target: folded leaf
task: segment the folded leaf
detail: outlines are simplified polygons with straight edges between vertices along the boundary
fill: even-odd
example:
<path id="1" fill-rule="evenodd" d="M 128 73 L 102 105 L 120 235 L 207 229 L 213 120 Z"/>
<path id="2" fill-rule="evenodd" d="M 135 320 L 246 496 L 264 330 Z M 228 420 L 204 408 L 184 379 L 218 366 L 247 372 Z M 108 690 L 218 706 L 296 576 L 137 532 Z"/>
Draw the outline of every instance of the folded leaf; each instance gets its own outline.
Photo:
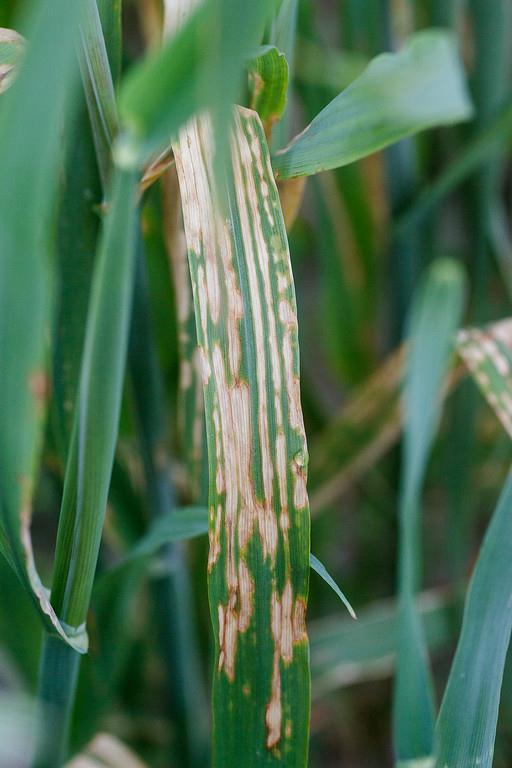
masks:
<path id="1" fill-rule="evenodd" d="M 51 292 L 54 278 L 53 267 L 54 229 L 52 222 L 59 179 L 61 142 L 60 125 L 77 74 L 74 65 L 80 3 L 76 0 L 50 0 L 37 4 L 27 26 L 27 50 L 15 83 L 0 99 L 0 304 L 0 443 L 0 547 L 29 592 L 47 629 L 76 646 L 82 646 L 83 637 L 73 637 L 58 621 L 36 570 L 30 534 L 31 504 L 48 397 L 48 384 L 45 361 L 46 353 L 46 335 L 51 322 Z M 56 29 L 67 29 L 56 44 Z M 30 172 L 21 172 L 25 167 L 30 157 Z"/>

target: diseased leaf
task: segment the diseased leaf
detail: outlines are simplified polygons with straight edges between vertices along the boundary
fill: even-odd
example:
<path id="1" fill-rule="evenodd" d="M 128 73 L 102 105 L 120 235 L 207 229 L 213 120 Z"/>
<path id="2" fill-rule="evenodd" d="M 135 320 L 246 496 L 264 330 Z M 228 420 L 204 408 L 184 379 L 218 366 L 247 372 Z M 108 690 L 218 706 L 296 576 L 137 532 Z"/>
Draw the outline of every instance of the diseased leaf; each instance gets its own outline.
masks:
<path id="1" fill-rule="evenodd" d="M 25 47 L 25 41 L 23 37 L 13 30 L 0 27 L 0 94 L 6 90 L 13 82 L 18 68 L 21 62 Z"/>
<path id="2" fill-rule="evenodd" d="M 209 596 L 215 639 L 213 765 L 219 768 L 229 765 L 252 768 L 282 764 L 283 753 L 290 768 L 305 768 L 308 755 L 309 691 L 308 646 L 304 620 L 309 576 L 309 513 L 306 486 L 307 456 L 300 400 L 296 309 L 292 274 L 284 224 L 261 121 L 253 111 L 237 109 L 232 140 L 232 184 L 227 184 L 228 219 L 217 210 L 212 192 L 212 128 L 207 116 L 193 121 L 183 130 L 174 146 L 188 247 L 205 397 L 210 483 L 209 512 Z"/>
<path id="3" fill-rule="evenodd" d="M 403 50 L 395 54 L 383 54 L 373 60 L 363 74 L 359 77 L 316 116 L 309 126 L 286 147 L 273 155 L 273 165 L 277 179 L 311 174 L 345 165 L 383 148 L 390 144 L 427 128 L 470 119 L 472 111 L 454 38 L 448 33 L 440 30 L 426 30 L 413 36 Z"/>
<path id="4" fill-rule="evenodd" d="M 512 319 L 506 319 L 482 329 L 475 328 L 461 330 L 457 337 L 457 349 L 475 380 L 479 388 L 510 437 L 512 438 Z"/>

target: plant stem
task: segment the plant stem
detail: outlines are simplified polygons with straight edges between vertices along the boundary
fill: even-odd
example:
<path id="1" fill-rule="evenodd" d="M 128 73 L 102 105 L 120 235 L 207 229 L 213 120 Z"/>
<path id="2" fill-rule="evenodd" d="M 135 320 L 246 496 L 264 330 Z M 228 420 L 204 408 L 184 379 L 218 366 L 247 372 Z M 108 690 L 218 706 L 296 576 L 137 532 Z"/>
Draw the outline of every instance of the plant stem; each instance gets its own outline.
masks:
<path id="1" fill-rule="evenodd" d="M 37 740 L 36 754 L 33 763 L 33 768 L 57 768 L 63 764 L 66 758 L 68 735 L 77 682 L 80 660 L 80 654 L 57 638 L 44 633 L 40 667 L 38 697 L 40 710 L 39 729 Z"/>

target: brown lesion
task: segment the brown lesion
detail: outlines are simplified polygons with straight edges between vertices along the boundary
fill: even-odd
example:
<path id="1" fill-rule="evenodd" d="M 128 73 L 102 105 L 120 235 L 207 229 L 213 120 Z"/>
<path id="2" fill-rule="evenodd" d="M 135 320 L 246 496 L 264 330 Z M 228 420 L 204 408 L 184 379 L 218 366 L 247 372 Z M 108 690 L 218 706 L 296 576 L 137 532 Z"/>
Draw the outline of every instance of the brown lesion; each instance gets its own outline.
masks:
<path id="1" fill-rule="evenodd" d="M 271 696 L 266 708 L 265 721 L 267 729 L 267 749 L 273 749 L 278 745 L 282 737 L 282 713 L 281 662 L 286 665 L 292 664 L 294 646 L 307 640 L 307 636 L 305 620 L 306 612 L 306 600 L 300 596 L 294 599 L 291 581 L 287 580 L 281 598 L 277 591 L 273 592 L 271 602 L 271 629 L 274 642 L 273 668 L 271 684 Z M 291 724 L 289 720 L 284 727 L 285 738 L 291 733 Z"/>
<path id="2" fill-rule="evenodd" d="M 30 392 L 38 406 L 44 406 L 48 401 L 50 393 L 50 386 L 49 379 L 44 370 L 39 369 L 32 372 L 29 376 L 28 384 Z"/>
<path id="3" fill-rule="evenodd" d="M 230 576 L 228 601 L 226 605 L 220 604 L 218 608 L 219 632 L 219 644 L 220 648 L 218 664 L 219 672 L 223 670 L 230 681 L 234 682 L 235 676 L 236 657 L 238 634 L 247 632 L 250 626 L 254 608 L 254 599 L 255 585 L 245 561 L 241 558 L 236 572 Z"/>

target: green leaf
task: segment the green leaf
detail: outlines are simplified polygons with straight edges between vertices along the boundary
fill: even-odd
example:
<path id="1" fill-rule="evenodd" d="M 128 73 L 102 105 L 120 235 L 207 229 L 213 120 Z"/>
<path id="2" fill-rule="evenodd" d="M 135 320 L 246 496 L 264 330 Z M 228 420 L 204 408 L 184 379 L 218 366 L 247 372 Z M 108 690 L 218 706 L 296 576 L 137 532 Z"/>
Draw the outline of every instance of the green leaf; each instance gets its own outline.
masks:
<path id="1" fill-rule="evenodd" d="M 115 568 L 152 556 L 164 545 L 171 542 L 182 541 L 206 534 L 208 530 L 208 509 L 204 507 L 186 507 L 173 509 L 170 513 L 154 519 L 150 526 L 148 531 L 143 537 L 129 552 L 124 555 Z"/>
<path id="2" fill-rule="evenodd" d="M 314 118 L 311 124 L 286 147 L 273 156 L 273 167 L 278 178 L 308 175 L 350 163 L 427 128 L 470 119 L 472 111 L 453 37 L 449 33 L 439 30 L 426 30 L 413 36 L 403 50 L 395 54 L 383 54 L 371 62 L 366 71 Z"/>
<path id="3" fill-rule="evenodd" d="M 347 609 L 352 618 L 356 619 L 357 617 L 353 608 L 345 595 L 331 576 L 321 561 L 316 558 L 313 554 L 310 554 L 310 566 L 331 588 L 335 592 Z"/>
<path id="4" fill-rule="evenodd" d="M 415 593 L 418 588 L 421 558 L 421 494 L 429 456 L 439 420 L 442 388 L 453 348 L 453 338 L 462 314 L 464 297 L 464 273 L 457 262 L 445 258 L 433 262 L 414 300 L 408 327 L 410 343 L 404 390 L 404 416 L 405 420 L 400 499 L 399 580 L 399 630 L 397 676 L 395 685 L 394 722 L 395 748 L 400 765 L 431 757 L 433 752 L 434 702 L 422 625 L 415 604 Z"/>
<path id="5" fill-rule="evenodd" d="M 74 63 L 80 3 L 67 0 L 50 0 L 37 4 L 27 26 L 28 46 L 16 82 L 0 99 L 0 206 L 0 359 L 3 370 L 0 382 L 0 546 L 30 594 L 47 629 L 76 645 L 81 640 L 71 637 L 57 619 L 36 570 L 30 536 L 31 505 L 48 394 L 46 367 L 46 340 L 51 320 L 51 293 L 54 276 L 53 263 L 55 231 L 53 217 L 58 185 L 61 144 L 60 127 L 63 116 L 67 114 L 67 99 L 76 80 Z M 64 28 L 66 32 L 56 45 L 56 30 Z"/>
<path id="6" fill-rule="evenodd" d="M 457 337 L 457 348 L 482 393 L 493 410 L 510 437 L 512 436 L 512 319 L 506 319 L 482 329 L 475 328 L 461 330 Z"/>
<path id="7" fill-rule="evenodd" d="M 264 25 L 274 5 L 273 0 L 247 4 L 232 0 L 207 0 L 192 13 L 183 25 L 183 7 L 177 7 L 168 0 L 166 7 L 166 30 L 170 38 L 163 48 L 150 55 L 124 78 L 119 97 L 119 108 L 122 121 L 130 134 L 118 146 L 119 156 L 127 163 L 143 162 L 168 144 L 170 138 L 175 138 L 178 130 L 194 113 L 204 108 L 211 108 L 220 149 L 230 123 L 230 107 L 236 101 L 241 90 L 243 66 L 251 51 L 260 43 Z"/>
<path id="8" fill-rule="evenodd" d="M 23 55 L 25 47 L 25 42 L 22 36 L 13 30 L 0 27 L 0 94 L 6 90 L 12 84 Z"/>
<path id="9" fill-rule="evenodd" d="M 84 10 L 81 26 L 81 36 L 80 61 L 82 78 L 91 124 L 100 174 L 103 188 L 107 186 L 111 168 L 111 148 L 119 129 L 114 86 L 98 8 L 95 0 L 84 0 Z M 112 6 L 112 14 L 120 10 L 118 2 Z M 115 27 L 115 19 L 109 24 L 109 28 Z"/>
<path id="10" fill-rule="evenodd" d="M 512 476 L 509 475 L 484 540 L 472 577 L 465 605 L 462 629 L 436 726 L 436 768 L 491 768 L 503 673 L 512 627 L 512 612 L 510 608 L 510 596 L 512 580 L 512 558 L 509 553 L 512 539 Z"/>
<path id="11" fill-rule="evenodd" d="M 77 403 L 67 463 L 55 558 L 52 591 L 52 604 L 56 612 L 67 625 L 84 632 L 85 624 L 101 537 L 117 437 L 132 298 L 135 256 L 136 205 L 137 181 L 135 174 L 118 170 L 114 177 L 110 209 L 106 218 L 95 266 L 86 330 Z"/>
<path id="12" fill-rule="evenodd" d="M 275 46 L 264 46 L 249 64 L 249 83 L 251 92 L 250 107 L 258 113 L 263 123 L 266 135 L 270 136 L 274 123 L 280 120 L 285 109 L 288 80 L 288 66 L 285 55 L 279 52 Z"/>
<path id="13" fill-rule="evenodd" d="M 271 25 L 268 42 L 282 52 L 286 58 L 288 75 L 287 82 L 288 87 L 291 87 L 294 75 L 296 34 L 299 4 L 297 0 L 282 0 L 279 9 L 274 18 Z M 273 134 L 273 144 L 278 148 L 282 147 L 289 138 L 289 112 L 285 103 L 284 112 Z"/>
<path id="14" fill-rule="evenodd" d="M 205 116 L 190 123 L 173 146 L 182 198 L 204 388 L 209 460 L 209 595 L 215 642 L 213 690 L 213 763 L 216 768 L 232 765 L 248 768 L 280 765 L 285 754 L 288 768 L 306 768 L 308 756 L 309 690 L 308 644 L 304 621 L 309 577 L 309 512 L 306 488 L 307 456 L 299 389 L 299 363 L 295 295 L 285 228 L 263 129 L 257 114 L 237 108 L 232 139 L 232 184 L 227 184 L 228 219 L 217 208 L 212 194 L 211 125 Z"/>

